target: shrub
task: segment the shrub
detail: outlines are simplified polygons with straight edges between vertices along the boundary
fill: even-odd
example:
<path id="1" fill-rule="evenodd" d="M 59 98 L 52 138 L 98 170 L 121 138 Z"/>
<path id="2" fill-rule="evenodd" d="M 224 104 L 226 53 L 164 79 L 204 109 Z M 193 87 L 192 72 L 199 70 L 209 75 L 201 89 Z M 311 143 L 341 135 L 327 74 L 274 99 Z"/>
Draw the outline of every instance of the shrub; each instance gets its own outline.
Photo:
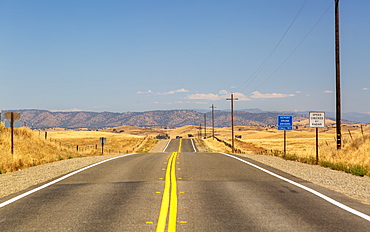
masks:
<path id="1" fill-rule="evenodd" d="M 291 155 L 293 154 L 286 154 L 288 153 L 282 155 L 283 160 L 284 159 L 293 161 L 297 161 L 298 159 L 297 155 L 295 154 Z"/>
<path id="2" fill-rule="evenodd" d="M 308 156 L 310 157 L 306 158 L 306 160 L 307 158 L 306 163 L 311 164 L 316 164 L 316 158 L 312 156 Z"/>
<path id="3" fill-rule="evenodd" d="M 346 165 L 342 163 L 332 163 L 328 161 L 321 161 L 320 165 L 324 167 L 326 167 L 330 168 L 334 170 L 344 171 L 344 172 L 359 176 L 363 176 L 367 174 L 368 173 L 368 169 L 360 165 Z"/>
<path id="4" fill-rule="evenodd" d="M 365 168 L 359 165 L 354 165 L 356 166 L 352 166 L 348 169 L 350 169 L 350 173 L 354 175 L 361 176 L 363 176 L 367 174 L 368 172 L 369 171 Z"/>
<path id="5" fill-rule="evenodd" d="M 321 161 L 320 164 L 323 168 L 324 167 L 330 168 L 330 162 L 326 161 Z"/>

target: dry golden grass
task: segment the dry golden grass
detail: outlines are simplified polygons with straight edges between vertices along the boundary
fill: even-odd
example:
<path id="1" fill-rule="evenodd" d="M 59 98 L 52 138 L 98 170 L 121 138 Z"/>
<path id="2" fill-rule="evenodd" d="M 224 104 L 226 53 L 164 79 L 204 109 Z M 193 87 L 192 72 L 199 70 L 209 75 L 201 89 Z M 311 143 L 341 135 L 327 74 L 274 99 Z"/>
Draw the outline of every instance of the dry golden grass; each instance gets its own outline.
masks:
<path id="1" fill-rule="evenodd" d="M 320 147 L 320 155 L 321 159 L 326 161 L 331 162 L 341 163 L 347 165 L 357 165 L 362 166 L 370 170 L 370 126 L 366 126 L 363 131 L 359 130 L 350 129 L 350 133 L 347 129 L 347 133 L 343 133 L 343 145 L 342 149 L 338 151 L 336 148 L 335 143 L 322 143 Z"/>
<path id="2" fill-rule="evenodd" d="M 185 138 L 187 138 L 189 133 L 195 136 L 196 136 L 198 132 L 198 127 L 194 126 L 187 126 L 176 128 L 171 129 L 153 128 L 134 127 L 132 126 L 119 126 L 121 127 L 116 127 L 103 130 L 103 131 L 107 132 L 120 131 L 125 131 L 120 134 L 135 135 L 146 136 L 150 136 L 154 137 L 158 135 L 166 135 L 166 134 L 172 138 L 174 138 L 177 136 L 181 136 Z"/>
<path id="3" fill-rule="evenodd" d="M 225 144 L 219 142 L 215 139 L 211 138 L 205 139 L 199 139 L 197 138 L 200 144 L 204 145 L 206 148 L 206 152 L 219 152 L 230 153 L 232 148 L 225 146 Z"/>
<path id="4" fill-rule="evenodd" d="M 96 150 L 97 152 L 101 152 L 101 148 L 100 137 L 106 137 L 106 142 L 104 145 L 104 152 L 115 153 L 126 153 L 134 151 L 134 148 L 144 140 L 144 136 L 129 135 L 125 134 L 115 133 L 96 131 L 70 131 L 55 131 L 57 132 L 48 131 L 48 136 L 50 141 L 54 141 L 57 143 L 75 148 L 77 149 L 76 145 L 79 145 L 79 150 L 82 152 L 86 150 Z"/>
<path id="5" fill-rule="evenodd" d="M 15 128 L 14 143 L 14 155 L 11 154 L 11 140 L 10 129 L 0 124 L 0 173 L 4 173 L 37 165 L 64 159 L 79 157 L 101 155 L 101 145 L 99 139 L 101 137 L 106 137 L 107 141 L 104 147 L 104 154 L 114 154 L 134 152 L 148 152 L 151 147 L 155 145 L 156 140 L 152 138 L 143 136 L 114 133 L 95 131 L 69 131 L 59 130 L 47 131 L 47 137 L 45 140 L 45 131 L 33 131 L 27 128 Z"/>
<path id="6" fill-rule="evenodd" d="M 342 149 L 338 151 L 336 148 L 336 129 L 329 127 L 319 129 L 319 161 L 322 165 L 331 167 L 344 166 L 338 169 L 344 169 L 355 166 L 359 166 L 364 168 L 370 170 L 370 125 L 361 126 L 357 125 L 343 125 L 342 130 Z M 266 154 L 278 154 L 283 155 L 284 145 L 284 131 L 279 131 L 275 128 L 253 127 L 235 127 L 235 135 L 242 135 L 242 139 L 235 139 L 235 148 L 244 153 L 255 154 L 265 150 L 270 152 Z M 287 131 L 287 153 L 293 159 L 314 163 L 316 154 L 316 136 L 314 128 L 308 128 L 300 127 L 292 131 Z M 231 128 L 216 128 L 216 136 L 221 139 L 231 144 Z M 216 143 L 213 139 L 209 138 L 203 142 L 213 151 L 222 151 L 225 147 L 224 143 L 214 144 Z"/>
<path id="7" fill-rule="evenodd" d="M 65 149 L 58 149 L 57 145 L 46 140 L 41 139 L 30 130 L 26 128 L 16 128 L 14 132 L 14 154 L 12 157 L 11 150 L 11 136 L 9 128 L 5 128 L 0 124 L 0 169 L 2 173 L 6 172 L 10 172 L 15 170 L 22 169 L 28 167 L 50 162 L 60 159 L 64 159 L 72 156 L 76 156 L 75 152 Z"/>

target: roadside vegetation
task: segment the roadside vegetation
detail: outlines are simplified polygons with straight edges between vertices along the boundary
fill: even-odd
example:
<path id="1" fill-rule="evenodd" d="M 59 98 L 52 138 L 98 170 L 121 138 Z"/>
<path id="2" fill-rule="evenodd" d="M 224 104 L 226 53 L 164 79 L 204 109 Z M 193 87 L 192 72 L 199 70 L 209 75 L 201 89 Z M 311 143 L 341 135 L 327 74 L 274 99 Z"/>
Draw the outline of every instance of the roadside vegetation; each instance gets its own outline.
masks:
<path id="1" fill-rule="evenodd" d="M 14 133 L 14 155 L 11 154 L 11 136 L 10 128 L 5 128 L 0 122 L 0 174 L 15 171 L 29 167 L 61 160 L 82 157 L 102 155 L 102 147 L 99 138 L 104 136 L 106 139 L 104 146 L 103 154 L 124 154 L 134 152 L 147 152 L 155 145 L 156 140 L 147 136 L 141 136 L 117 133 L 96 131 L 81 131 L 63 130 L 49 131 L 33 130 L 24 127 L 20 128 L 15 128 Z"/>
<path id="2" fill-rule="evenodd" d="M 283 131 L 279 131 L 275 128 L 251 127 L 236 127 L 237 134 L 242 135 L 242 139 L 235 139 L 235 147 L 239 153 L 269 155 L 277 156 L 286 159 L 311 164 L 316 164 L 316 152 L 315 129 L 303 127 L 292 131 L 287 132 L 287 150 L 284 155 L 284 147 Z M 330 168 L 334 170 L 338 170 L 360 176 L 366 175 L 370 176 L 370 126 L 356 125 L 344 125 L 342 131 L 342 149 L 337 151 L 336 146 L 335 128 L 330 127 L 319 129 L 319 165 Z M 203 141 L 209 147 L 211 151 L 220 152 L 231 152 L 231 149 L 225 143 L 231 144 L 230 136 L 225 132 L 227 128 L 217 129 L 216 136 L 222 140 L 222 142 L 209 138 Z"/>

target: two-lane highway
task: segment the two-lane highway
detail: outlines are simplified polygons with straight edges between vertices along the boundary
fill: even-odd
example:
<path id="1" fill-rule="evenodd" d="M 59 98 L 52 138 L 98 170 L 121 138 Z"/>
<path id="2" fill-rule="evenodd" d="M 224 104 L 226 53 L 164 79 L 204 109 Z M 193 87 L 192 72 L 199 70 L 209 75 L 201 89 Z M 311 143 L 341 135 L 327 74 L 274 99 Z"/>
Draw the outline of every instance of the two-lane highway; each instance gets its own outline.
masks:
<path id="1" fill-rule="evenodd" d="M 134 154 L 124 156 L 100 164 L 82 171 L 40 190 L 16 200 L 9 201 L 14 195 L 0 200 L 0 231 L 154 231 L 158 228 L 160 212 L 164 211 L 166 231 L 170 218 L 170 205 L 176 205 L 176 209 L 172 215 L 176 221 L 175 228 L 167 231 L 344 231 L 370 231 L 370 223 L 365 216 L 370 215 L 370 206 L 358 202 L 342 195 L 242 157 L 236 158 L 220 153 L 196 153 L 191 139 L 172 139 L 163 153 Z M 351 208 L 343 209 L 334 202 L 343 203 Z M 307 187 L 325 195 L 313 193 L 303 187 Z M 166 191 L 168 191 L 169 198 L 164 200 Z M 365 215 L 355 215 L 360 211 Z M 251 166 L 256 163 L 258 167 Z M 181 153 L 175 153 L 180 149 Z M 171 189 L 175 185 L 175 190 Z M 176 199 L 176 204 L 172 202 Z"/>

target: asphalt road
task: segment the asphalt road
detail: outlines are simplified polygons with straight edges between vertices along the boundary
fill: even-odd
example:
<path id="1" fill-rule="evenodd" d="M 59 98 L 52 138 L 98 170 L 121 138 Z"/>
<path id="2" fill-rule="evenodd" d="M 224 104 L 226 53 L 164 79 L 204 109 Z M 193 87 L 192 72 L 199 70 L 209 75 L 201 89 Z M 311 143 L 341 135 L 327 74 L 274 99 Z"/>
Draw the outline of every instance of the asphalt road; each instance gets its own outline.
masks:
<path id="1" fill-rule="evenodd" d="M 180 146 L 180 140 L 172 140 L 163 153 L 134 154 L 109 161 L 85 170 L 4 206 L 0 208 L 0 231 L 155 231 L 158 223 L 165 183 L 165 178 L 173 152 L 181 148 L 182 152 L 177 155 L 171 169 L 176 171 L 176 178 L 171 180 L 171 185 L 177 184 L 177 199 L 175 216 L 177 231 L 370 231 L 370 222 L 331 203 L 303 189 L 231 157 L 217 153 L 195 153 L 192 142 L 184 138 Z M 370 216 L 370 206 L 361 203 L 342 195 L 247 159 L 242 159 L 258 165 L 283 177 L 308 187 L 365 214 Z M 0 204 L 19 195 L 15 194 L 0 200 Z"/>
<path id="2" fill-rule="evenodd" d="M 182 139 L 182 143 L 181 152 L 195 152 L 197 151 L 195 145 L 191 139 Z M 171 139 L 168 144 L 169 145 L 165 148 L 164 152 L 177 152 L 179 148 L 180 140 L 181 139 Z"/>

